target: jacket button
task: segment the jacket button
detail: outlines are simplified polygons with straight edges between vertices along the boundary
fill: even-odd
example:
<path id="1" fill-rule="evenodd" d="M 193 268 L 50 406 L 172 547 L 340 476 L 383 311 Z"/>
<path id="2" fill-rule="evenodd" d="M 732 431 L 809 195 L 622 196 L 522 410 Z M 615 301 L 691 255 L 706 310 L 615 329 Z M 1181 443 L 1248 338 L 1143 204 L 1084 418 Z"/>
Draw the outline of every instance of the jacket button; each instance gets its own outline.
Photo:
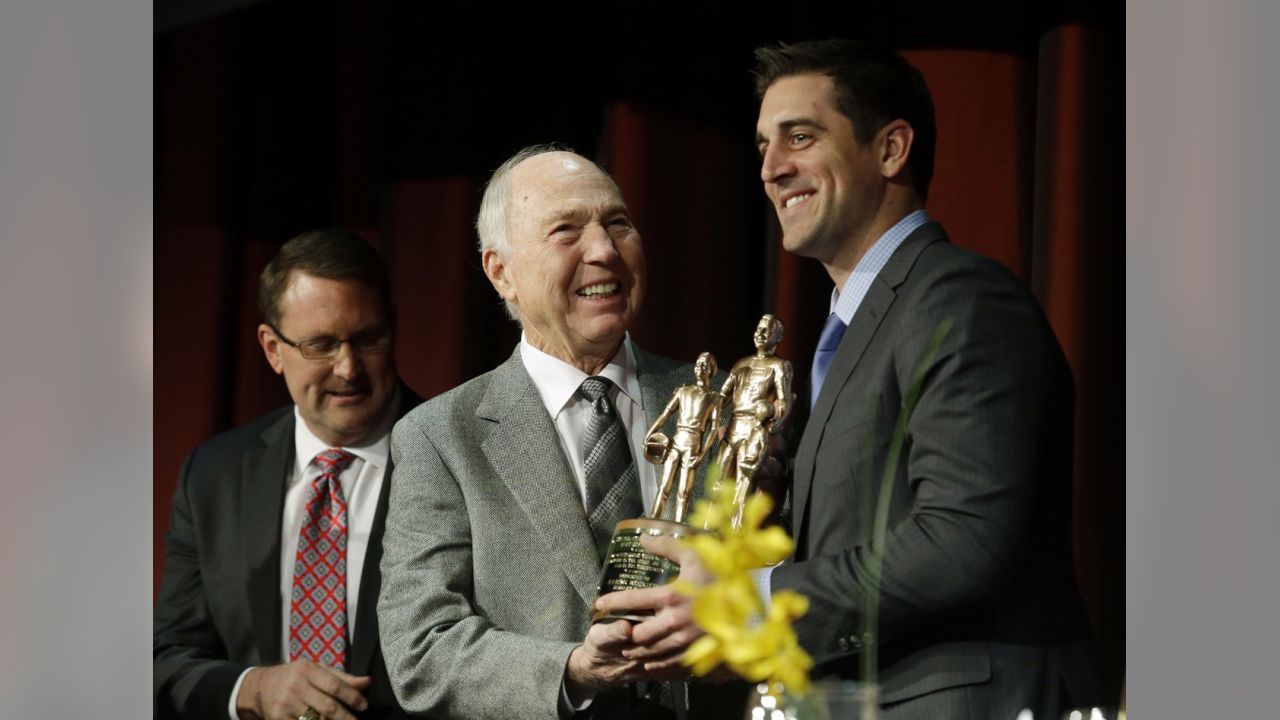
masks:
<path id="1" fill-rule="evenodd" d="M 837 645 L 840 651 L 844 652 L 848 652 L 850 648 L 850 644 L 848 640 L 844 637 L 840 637 L 837 641 Z"/>

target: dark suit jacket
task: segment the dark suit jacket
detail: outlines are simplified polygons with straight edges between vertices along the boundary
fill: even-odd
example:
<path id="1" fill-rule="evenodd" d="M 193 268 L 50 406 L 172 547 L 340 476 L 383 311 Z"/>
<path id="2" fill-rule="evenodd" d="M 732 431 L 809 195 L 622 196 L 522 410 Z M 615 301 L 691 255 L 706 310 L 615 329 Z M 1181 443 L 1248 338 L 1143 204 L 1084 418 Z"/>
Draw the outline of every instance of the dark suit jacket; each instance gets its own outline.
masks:
<path id="1" fill-rule="evenodd" d="M 231 691 L 240 674 L 248 667 L 284 662 L 281 656 L 280 537 L 286 477 L 294 462 L 295 416 L 291 405 L 214 438 L 194 450 L 183 465 L 174 500 L 163 581 L 153 614 L 153 685 L 156 717 L 226 719 Z M 381 539 L 385 523 L 391 472 L 387 467 L 362 571 L 356 630 L 349 649 L 349 673 L 373 676 L 372 686 L 364 693 L 371 706 L 361 717 L 382 718 L 399 714 L 382 659 L 375 611 L 380 584 Z M 398 418 L 422 400 L 402 385 Z"/>
<path id="2" fill-rule="evenodd" d="M 811 610 L 795 624 L 802 644 L 817 660 L 816 676 L 860 677 L 861 626 L 870 592 L 868 565 L 873 516 L 895 421 L 930 341 L 945 317 L 955 322 L 926 376 L 892 480 L 881 589 L 879 632 L 881 698 L 888 718 L 1014 718 L 1021 707 L 1032 707 L 1036 717 L 1055 717 L 1063 684 L 1082 688 L 1094 670 L 1078 659 L 1086 632 L 1072 576 L 1069 535 L 1073 394 L 1069 367 L 1037 303 L 1014 277 L 995 262 L 951 245 L 940 225 L 930 221 L 903 242 L 874 281 L 841 342 L 796 452 L 793 498 L 797 546 L 794 562 L 781 565 L 772 574 L 772 588 L 794 588 L 810 596 Z"/>

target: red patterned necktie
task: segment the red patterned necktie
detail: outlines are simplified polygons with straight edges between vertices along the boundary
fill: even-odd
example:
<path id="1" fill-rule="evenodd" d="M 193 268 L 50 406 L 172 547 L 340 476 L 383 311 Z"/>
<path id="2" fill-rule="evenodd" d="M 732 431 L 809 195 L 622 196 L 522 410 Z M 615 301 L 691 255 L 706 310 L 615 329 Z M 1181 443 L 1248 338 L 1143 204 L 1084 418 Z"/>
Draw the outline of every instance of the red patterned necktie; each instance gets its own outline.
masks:
<path id="1" fill-rule="evenodd" d="M 338 449 L 328 449 L 317 455 L 314 461 L 322 470 L 311 485 L 299 534 L 291 597 L 289 660 L 307 659 L 342 670 L 346 668 L 347 646 L 346 561 L 347 557 L 347 507 L 337 475 L 354 460 L 354 455 Z"/>

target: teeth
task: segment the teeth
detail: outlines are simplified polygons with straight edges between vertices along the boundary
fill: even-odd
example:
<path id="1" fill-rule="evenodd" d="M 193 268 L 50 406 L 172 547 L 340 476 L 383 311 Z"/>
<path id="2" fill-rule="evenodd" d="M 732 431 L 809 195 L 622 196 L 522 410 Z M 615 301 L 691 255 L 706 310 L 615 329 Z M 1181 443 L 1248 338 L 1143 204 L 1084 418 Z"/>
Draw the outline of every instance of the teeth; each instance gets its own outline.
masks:
<path id="1" fill-rule="evenodd" d="M 618 288 L 618 283 L 615 282 L 611 283 L 601 283 L 588 286 L 579 290 L 577 294 L 586 297 L 591 297 L 601 295 L 611 295 L 617 292 Z"/>
<path id="2" fill-rule="evenodd" d="M 813 193 L 805 193 L 803 194 L 797 195 L 790 198 L 785 202 L 784 207 L 788 208 L 798 203 L 811 197 Z"/>

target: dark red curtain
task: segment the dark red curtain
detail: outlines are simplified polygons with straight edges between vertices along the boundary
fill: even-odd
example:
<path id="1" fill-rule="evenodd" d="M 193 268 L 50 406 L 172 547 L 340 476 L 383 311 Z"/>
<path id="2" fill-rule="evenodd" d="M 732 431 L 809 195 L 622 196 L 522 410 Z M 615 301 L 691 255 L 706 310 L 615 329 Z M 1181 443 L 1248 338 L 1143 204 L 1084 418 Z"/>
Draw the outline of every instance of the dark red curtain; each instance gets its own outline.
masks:
<path id="1" fill-rule="evenodd" d="M 649 350 L 684 359 L 710 349 L 725 363 L 750 352 L 750 332 L 762 311 L 775 311 L 788 325 L 782 353 L 804 368 L 825 316 L 830 283 L 818 264 L 779 251 L 772 212 L 764 202 L 753 143 L 755 104 L 748 75 L 753 47 L 766 42 L 835 35 L 872 36 L 893 42 L 925 74 L 935 99 L 939 130 L 936 171 L 927 208 L 959 244 L 995 257 L 1035 289 L 1072 363 L 1077 385 L 1075 518 L 1077 573 L 1113 679 L 1124 671 L 1123 281 L 1123 20 L 1082 7 L 1031 10 L 1031 4 L 1000 2 L 990 16 L 923 2 L 894 7 L 798 2 L 780 19 L 775 8 L 684 8 L 679 22 L 627 4 L 564 3 L 551 10 L 472 8 L 447 20 L 421 4 L 266 2 L 166 32 L 156 38 L 156 275 L 154 551 L 157 584 L 176 475 L 187 452 L 211 436 L 288 402 L 282 381 L 269 370 L 256 343 L 256 275 L 281 242 L 302 231 L 328 225 L 352 226 L 380 248 L 391 265 L 400 312 L 397 358 L 403 379 L 427 398 L 493 367 L 509 354 L 519 336 L 481 272 L 471 224 L 486 173 L 524 144 L 559 140 L 601 159 L 618 180 L 645 240 L 651 284 L 634 336 Z"/>

